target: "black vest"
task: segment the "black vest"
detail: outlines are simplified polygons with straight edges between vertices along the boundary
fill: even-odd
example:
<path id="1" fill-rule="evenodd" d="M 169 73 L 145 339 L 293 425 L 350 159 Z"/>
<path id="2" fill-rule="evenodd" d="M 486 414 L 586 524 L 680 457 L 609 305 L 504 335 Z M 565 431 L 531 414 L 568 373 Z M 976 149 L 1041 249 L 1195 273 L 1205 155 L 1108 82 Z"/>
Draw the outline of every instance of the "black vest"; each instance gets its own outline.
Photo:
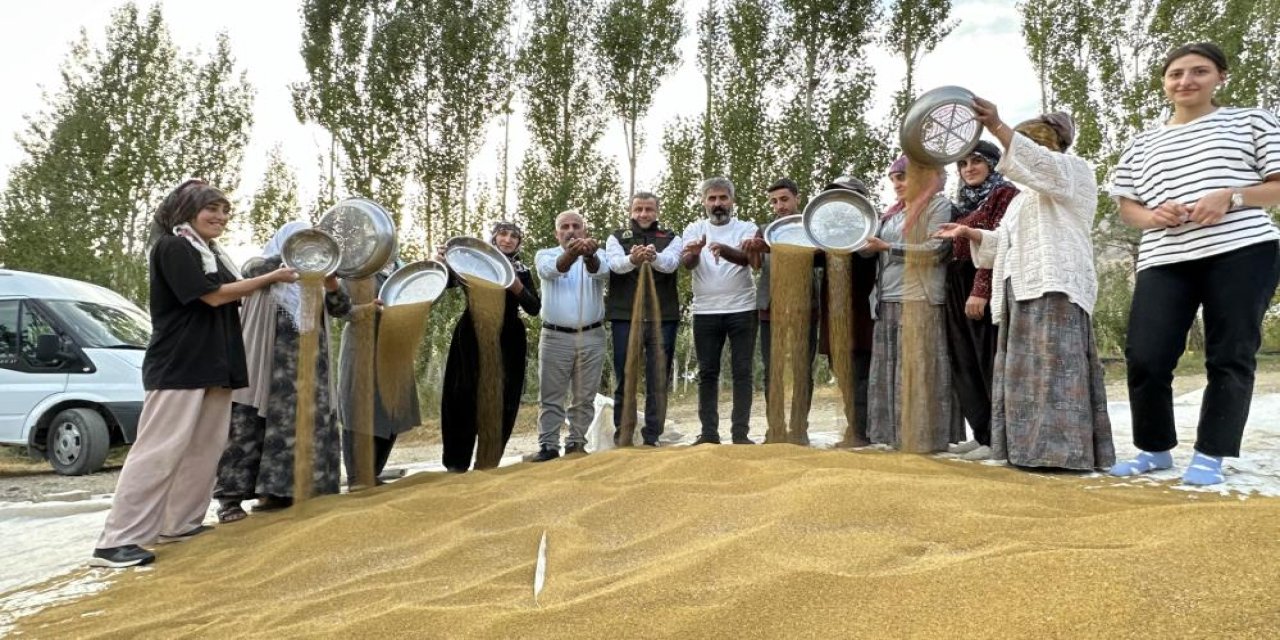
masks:
<path id="1" fill-rule="evenodd" d="M 606 318 L 611 321 L 630 321 L 640 272 L 638 268 L 623 274 L 611 273 L 606 299 Z M 624 254 L 629 255 L 632 248 L 638 245 L 652 245 L 659 254 L 678 236 L 669 230 L 660 228 L 656 222 L 649 230 L 642 230 L 634 223 L 628 228 L 615 231 L 611 235 L 622 247 Z M 680 316 L 677 284 L 679 272 L 663 273 L 655 269 L 653 275 L 662 321 L 678 321 Z"/>

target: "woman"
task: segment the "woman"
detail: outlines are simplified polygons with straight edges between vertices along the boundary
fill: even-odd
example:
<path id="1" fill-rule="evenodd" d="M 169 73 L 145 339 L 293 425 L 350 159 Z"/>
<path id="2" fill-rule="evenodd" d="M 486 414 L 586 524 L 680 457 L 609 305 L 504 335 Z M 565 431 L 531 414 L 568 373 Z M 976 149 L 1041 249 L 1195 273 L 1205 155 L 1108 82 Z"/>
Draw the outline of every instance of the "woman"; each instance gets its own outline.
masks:
<path id="1" fill-rule="evenodd" d="M 481 383 L 477 364 L 480 360 L 479 347 L 469 306 L 455 325 L 445 370 L 441 409 L 441 423 L 444 466 L 450 471 L 464 472 L 471 468 L 473 455 L 477 440 L 477 391 Z M 539 315 L 541 304 L 530 270 L 520 261 L 519 252 L 523 238 L 523 231 L 514 223 L 500 222 L 494 226 L 490 241 L 513 264 L 517 278 L 508 289 L 499 343 L 504 366 L 503 389 L 502 433 L 504 448 L 513 430 L 524 388 L 527 347 L 527 333 L 525 323 L 518 317 L 518 308 L 531 317 Z"/>
<path id="2" fill-rule="evenodd" d="M 1280 260 L 1277 249 L 1278 230 L 1264 209 L 1280 205 L 1280 119 L 1264 109 L 1219 107 L 1213 93 L 1227 81 L 1228 62 L 1222 51 L 1210 42 L 1180 46 L 1167 56 L 1162 70 L 1164 90 L 1174 109 L 1166 123 L 1138 135 L 1119 159 L 1111 189 L 1125 223 L 1142 230 L 1126 348 L 1130 400 L 1137 457 L 1114 466 L 1111 474 L 1124 477 L 1173 467 L 1172 450 L 1177 444 L 1172 405 L 1172 376 L 1198 309 L 1203 311 L 1207 383 L 1192 459 L 1181 479 L 1189 485 L 1210 485 L 1223 482 L 1222 458 L 1238 456 L 1251 399 L 1263 318 L 1276 288 Z"/>
<path id="3" fill-rule="evenodd" d="M 988 309 L 992 286 L 990 269 L 976 269 L 973 264 L 968 239 L 959 238 L 954 241 L 951 260 L 947 265 L 946 327 L 954 384 L 961 412 L 973 431 L 974 440 L 951 446 L 949 450 L 968 460 L 981 460 L 990 458 L 991 389 L 997 334 Z M 998 227 L 1010 201 L 1019 191 L 995 169 L 1002 156 L 999 147 L 983 139 L 969 155 L 956 163 L 962 181 L 956 202 L 959 218 L 954 222 L 967 227 L 992 231 Z"/>
<path id="4" fill-rule="evenodd" d="M 930 236 L 952 218 L 952 205 L 940 192 L 946 176 L 939 167 L 911 166 L 905 156 L 894 162 L 888 173 L 899 200 L 883 215 L 878 236 L 871 239 L 860 255 L 878 255 L 877 283 L 870 299 L 875 320 L 868 397 L 869 423 L 868 434 L 870 441 L 916 452 L 943 451 L 952 440 L 953 409 L 950 367 L 944 342 L 945 262 L 952 245 Z M 903 383 L 904 364 L 914 364 L 924 372 L 929 389 L 907 388 Z M 906 358 L 918 358 L 914 363 L 903 363 Z"/>
<path id="5" fill-rule="evenodd" d="M 256 511 L 271 511 L 291 506 L 294 495 L 294 447 L 298 393 L 296 385 L 299 360 L 301 289 L 299 284 L 281 283 L 254 293 L 246 302 L 242 315 L 243 337 L 251 367 L 250 386 L 233 393 L 230 436 L 218 467 L 218 480 L 213 496 L 220 504 L 217 514 L 220 523 L 239 521 L 246 516 L 241 502 L 257 497 Z M 315 364 L 313 493 L 331 494 L 339 492 L 339 442 L 336 409 L 331 393 L 328 349 L 320 349 Z M 252 277 L 278 269 L 282 263 L 281 252 L 287 239 L 310 224 L 291 221 L 280 228 L 263 249 L 261 257 L 250 260 L 243 269 L 244 277 Z M 346 317 L 351 307 L 349 296 L 339 288 L 336 276 L 325 279 L 324 311 L 330 317 Z M 318 325 L 319 345 L 328 345 L 328 322 L 321 321 Z"/>
<path id="6" fill-rule="evenodd" d="M 242 281 L 215 240 L 222 235 L 230 216 L 230 203 L 220 191 L 201 180 L 187 180 L 166 197 L 154 215 L 149 260 L 151 339 L 141 366 L 145 397 L 135 440 L 120 476 L 110 512 L 89 564 L 117 568 L 151 563 L 155 555 L 141 547 L 157 541 L 181 541 L 208 530 L 202 523 L 208 507 L 218 461 L 228 434 L 232 390 L 248 386 L 248 377 L 238 309 L 238 299 L 273 283 L 297 281 L 297 273 L 285 267 Z"/>
<path id="7" fill-rule="evenodd" d="M 353 322 L 348 322 L 342 331 L 339 359 L 338 405 L 342 424 L 342 454 L 349 487 L 359 486 L 358 471 L 355 458 L 356 423 L 355 412 L 356 343 Z M 415 385 L 404 411 L 394 414 L 385 406 L 379 393 L 375 361 L 372 386 L 373 392 L 373 476 L 376 484 L 383 483 L 378 478 L 383 472 L 399 434 L 409 431 L 421 423 L 419 400 Z M 381 300 L 352 306 L 351 313 L 353 319 L 361 314 L 372 314 L 374 326 L 373 346 L 377 344 L 377 337 L 381 321 Z M 393 258 L 374 277 L 374 290 L 379 292 L 390 275 L 404 265 Z M 413 372 L 404 372 L 405 377 L 413 377 Z"/>
<path id="8" fill-rule="evenodd" d="M 994 232 L 949 223 L 938 236 L 969 239 L 977 267 L 992 268 L 996 296 L 991 299 L 993 321 L 999 326 L 993 384 L 991 439 L 992 457 L 1018 466 L 1089 470 L 1108 467 L 1115 461 L 1101 365 L 1097 357 L 1090 317 L 1096 298 L 1097 284 L 1090 233 L 1096 208 L 1097 186 L 1093 171 L 1083 159 L 1065 153 L 1074 138 L 1074 121 L 1065 113 L 1052 113 L 1019 124 L 1014 131 L 1002 121 L 994 104 L 975 98 L 976 117 L 1006 150 L 997 168 L 1009 178 L 1027 187 L 1011 201 L 1001 224 Z"/>

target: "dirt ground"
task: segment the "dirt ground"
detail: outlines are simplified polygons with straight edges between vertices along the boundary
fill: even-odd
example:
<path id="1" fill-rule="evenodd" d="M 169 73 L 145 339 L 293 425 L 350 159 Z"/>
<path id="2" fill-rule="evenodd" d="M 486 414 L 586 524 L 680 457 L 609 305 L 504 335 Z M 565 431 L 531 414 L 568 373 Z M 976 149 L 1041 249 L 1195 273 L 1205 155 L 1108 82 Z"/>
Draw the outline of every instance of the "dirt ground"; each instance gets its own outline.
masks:
<path id="1" fill-rule="evenodd" d="M 20 449 L 0 447 L 0 502 L 56 500 L 72 491 L 80 496 L 112 493 L 127 451 L 123 448 L 113 451 L 103 471 L 88 476 L 70 477 L 56 475 L 45 461 L 29 459 Z M 397 444 L 387 467 L 392 469 L 407 464 L 440 460 L 440 436 L 438 419 L 428 419 L 424 425 L 404 435 Z M 507 449 L 507 455 L 531 453 L 537 450 L 536 428 L 537 404 L 525 404 L 521 409 L 513 435 Z M 668 429 L 688 435 L 697 434 L 697 397 L 691 392 L 673 399 L 669 408 Z M 816 389 L 811 416 L 811 429 L 830 430 L 836 428 L 838 391 L 832 385 Z M 1255 387 L 1255 394 L 1280 393 L 1280 359 L 1272 356 L 1261 359 Z M 1190 392 L 1206 385 L 1200 363 L 1188 363 L 1181 367 L 1174 384 L 1174 396 Z M 1108 400 L 1123 401 L 1127 398 L 1122 362 L 1107 366 Z M 753 402 L 751 433 L 752 439 L 761 440 L 765 431 L 763 395 L 757 394 Z M 727 437 L 728 393 L 722 392 L 722 436 Z"/>

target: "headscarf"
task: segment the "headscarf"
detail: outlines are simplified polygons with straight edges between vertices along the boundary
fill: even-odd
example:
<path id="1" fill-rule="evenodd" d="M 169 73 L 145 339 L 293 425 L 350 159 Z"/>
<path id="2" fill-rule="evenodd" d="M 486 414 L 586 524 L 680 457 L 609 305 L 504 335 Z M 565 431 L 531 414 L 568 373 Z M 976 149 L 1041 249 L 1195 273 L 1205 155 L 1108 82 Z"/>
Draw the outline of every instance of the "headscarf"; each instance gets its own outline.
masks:
<path id="1" fill-rule="evenodd" d="M 891 176 L 896 173 L 900 173 L 905 174 L 907 169 L 907 156 L 904 154 L 895 159 L 886 173 L 887 176 Z M 905 207 L 905 202 L 902 200 L 898 200 L 885 211 L 881 217 L 882 221 L 886 220 Z"/>
<path id="2" fill-rule="evenodd" d="M 301 286 L 297 283 L 285 283 L 281 282 L 271 285 L 271 295 L 276 304 L 287 312 L 296 328 L 298 326 L 298 319 L 301 313 Z M 262 258 L 282 257 L 282 251 L 286 241 L 295 233 L 304 229 L 311 228 L 309 223 L 298 221 L 294 221 L 282 225 L 264 247 L 262 251 Z"/>
<path id="3" fill-rule="evenodd" d="M 527 271 L 527 267 L 522 262 L 519 255 L 519 250 L 523 245 L 524 232 L 517 224 L 507 221 L 500 221 L 495 223 L 490 236 L 490 243 L 497 247 L 496 241 L 498 234 L 502 232 L 508 232 L 516 236 L 518 242 L 515 250 L 509 254 L 504 253 L 512 264 L 514 269 L 518 272 Z"/>
<path id="4" fill-rule="evenodd" d="M 972 186 L 962 180 L 958 191 L 956 204 L 960 215 L 966 215 L 977 209 L 996 187 L 1008 182 L 996 169 L 1002 155 L 998 147 L 984 140 L 979 141 L 972 154 L 980 157 L 988 164 L 989 172 L 984 181 L 978 185 Z"/>
<path id="5" fill-rule="evenodd" d="M 1014 127 L 1015 131 L 1021 133 L 1041 145 L 1064 153 L 1074 141 L 1075 131 L 1074 119 L 1068 114 L 1060 111 L 1047 114 L 1025 121 Z"/>

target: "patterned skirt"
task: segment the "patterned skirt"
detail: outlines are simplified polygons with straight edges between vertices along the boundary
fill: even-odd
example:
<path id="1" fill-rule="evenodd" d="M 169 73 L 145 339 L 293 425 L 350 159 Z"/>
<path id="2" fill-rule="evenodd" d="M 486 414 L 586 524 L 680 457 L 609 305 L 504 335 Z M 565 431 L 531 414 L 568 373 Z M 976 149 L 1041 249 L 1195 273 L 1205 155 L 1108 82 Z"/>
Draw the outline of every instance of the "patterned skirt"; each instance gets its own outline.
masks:
<path id="1" fill-rule="evenodd" d="M 1005 284 L 1006 310 L 999 331 L 993 385 L 992 445 L 994 459 L 1003 459 L 1016 466 L 1089 470 L 1109 468 L 1115 461 L 1102 367 L 1097 355 L 1090 317 L 1082 308 L 1071 302 L 1065 294 L 1051 293 L 1031 301 L 1015 301 L 1010 287 Z"/>
<path id="2" fill-rule="evenodd" d="M 874 326 L 872 359 L 868 395 L 868 437 L 873 443 L 887 444 L 906 452 L 919 453 L 942 451 L 956 438 L 954 418 L 958 415 L 952 390 L 951 371 L 946 343 L 943 306 L 920 302 L 881 302 L 878 307 L 878 318 Z M 909 322 L 903 323 L 904 310 L 909 315 Z M 963 425 L 961 421 L 959 437 L 963 438 Z"/>

